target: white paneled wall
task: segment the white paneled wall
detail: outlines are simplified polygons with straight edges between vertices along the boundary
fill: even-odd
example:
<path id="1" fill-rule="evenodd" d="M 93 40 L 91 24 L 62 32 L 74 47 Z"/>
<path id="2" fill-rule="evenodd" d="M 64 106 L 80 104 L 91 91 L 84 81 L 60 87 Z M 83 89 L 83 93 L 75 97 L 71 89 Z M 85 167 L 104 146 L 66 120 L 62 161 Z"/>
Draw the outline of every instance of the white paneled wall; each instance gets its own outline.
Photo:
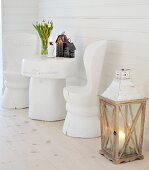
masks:
<path id="1" fill-rule="evenodd" d="M 140 90 L 144 91 L 149 97 L 149 31 L 149 0 L 62 0 L 64 1 L 56 0 L 52 1 L 46 0 L 39 0 L 39 14 L 40 18 L 51 18 L 54 22 L 55 28 L 53 32 L 53 37 L 57 37 L 55 36 L 65 30 L 67 35 L 69 35 L 74 42 L 77 47 L 77 55 L 79 62 L 80 69 L 82 67 L 82 56 L 86 45 L 96 40 L 107 39 L 108 41 L 108 46 L 107 53 L 104 66 L 101 90 L 105 89 L 112 79 L 116 69 L 123 67 L 131 68 L 133 70 L 132 74 L 135 82 Z M 82 73 L 81 77 L 84 77 Z"/>
<path id="2" fill-rule="evenodd" d="M 30 32 L 32 33 L 34 29 L 32 25 L 33 22 L 37 21 L 38 17 L 38 0 L 2 0 L 2 29 L 3 35 L 10 33 L 17 32 Z M 4 69 L 6 65 L 6 60 L 4 52 L 3 53 L 3 65 Z"/>
<path id="3" fill-rule="evenodd" d="M 2 11 L 3 29 L 3 33 L 14 32 L 19 32 L 23 31 L 30 32 L 33 30 L 32 24 L 36 19 L 37 21 L 38 5 L 38 0 L 2 0 Z"/>

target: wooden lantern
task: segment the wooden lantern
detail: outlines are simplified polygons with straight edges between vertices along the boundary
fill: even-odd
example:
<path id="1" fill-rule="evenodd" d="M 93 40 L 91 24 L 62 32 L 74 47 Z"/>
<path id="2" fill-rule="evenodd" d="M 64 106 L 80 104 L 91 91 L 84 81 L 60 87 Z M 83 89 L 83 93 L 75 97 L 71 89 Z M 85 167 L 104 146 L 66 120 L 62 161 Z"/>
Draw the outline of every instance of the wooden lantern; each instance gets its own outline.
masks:
<path id="1" fill-rule="evenodd" d="M 100 153 L 110 160 L 112 160 L 116 165 L 123 162 L 127 162 L 139 159 L 143 159 L 142 150 L 143 136 L 145 116 L 146 100 L 148 100 L 138 93 L 137 93 L 136 89 L 132 83 L 130 77 L 129 70 L 122 69 L 116 73 L 116 77 L 111 84 L 107 89 L 100 97 L 101 132 L 101 148 Z"/>

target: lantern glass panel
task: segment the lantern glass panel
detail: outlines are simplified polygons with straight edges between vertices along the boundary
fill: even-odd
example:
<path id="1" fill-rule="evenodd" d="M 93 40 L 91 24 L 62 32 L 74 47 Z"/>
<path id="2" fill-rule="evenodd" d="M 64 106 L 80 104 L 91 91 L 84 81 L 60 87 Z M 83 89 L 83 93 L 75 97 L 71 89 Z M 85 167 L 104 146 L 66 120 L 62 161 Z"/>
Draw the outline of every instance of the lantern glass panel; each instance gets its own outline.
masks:
<path id="1" fill-rule="evenodd" d="M 105 112 L 104 117 L 104 123 L 103 123 L 105 127 L 105 144 L 104 142 L 105 149 L 109 151 L 110 152 L 114 151 L 113 150 L 113 143 L 114 139 L 113 132 L 114 127 L 113 126 L 114 116 L 113 118 L 114 113 L 113 115 L 114 111 L 114 106 L 107 104 L 105 104 L 104 110 L 105 108 L 104 114 Z"/>
<path id="2" fill-rule="evenodd" d="M 140 117 L 141 108 L 141 104 L 127 104 L 119 106 L 119 155 L 124 156 L 126 156 L 130 154 L 134 154 L 139 152 L 138 150 L 139 136 L 139 132 L 141 116 Z"/>
<path id="3" fill-rule="evenodd" d="M 139 116 L 137 120 L 136 126 L 135 127 L 135 131 L 134 131 L 136 136 L 136 140 L 138 140 L 135 142 L 139 143 L 140 130 L 141 124 L 141 114 L 139 114 Z M 140 108 L 141 104 L 132 104 L 131 106 L 133 115 L 133 120 L 136 116 L 136 115 Z M 142 114 L 142 109 L 140 111 Z"/>

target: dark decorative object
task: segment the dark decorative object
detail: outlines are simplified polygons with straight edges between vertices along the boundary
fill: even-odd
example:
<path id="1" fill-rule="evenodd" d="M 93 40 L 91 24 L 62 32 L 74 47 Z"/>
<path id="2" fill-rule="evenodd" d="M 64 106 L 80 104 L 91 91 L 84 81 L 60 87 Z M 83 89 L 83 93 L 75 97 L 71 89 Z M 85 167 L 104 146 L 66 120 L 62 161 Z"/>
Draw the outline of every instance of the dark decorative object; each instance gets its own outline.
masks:
<path id="1" fill-rule="evenodd" d="M 57 43 L 56 50 L 56 57 L 60 57 L 73 58 L 75 57 L 75 52 L 76 48 L 72 42 L 70 42 L 66 35 L 63 33 L 61 35 L 60 34 L 56 40 L 56 45 Z"/>

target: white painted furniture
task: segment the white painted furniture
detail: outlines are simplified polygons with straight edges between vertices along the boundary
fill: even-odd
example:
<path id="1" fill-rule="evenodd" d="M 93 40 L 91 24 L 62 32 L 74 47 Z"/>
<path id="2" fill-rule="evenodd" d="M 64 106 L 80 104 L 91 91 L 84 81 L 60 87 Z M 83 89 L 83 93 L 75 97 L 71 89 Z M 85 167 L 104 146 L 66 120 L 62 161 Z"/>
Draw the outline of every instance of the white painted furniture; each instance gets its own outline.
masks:
<path id="1" fill-rule="evenodd" d="M 28 59 L 24 59 L 22 63 L 22 73 L 23 75 L 31 77 L 29 91 L 29 117 L 32 119 L 42 120 L 49 121 L 53 121 L 60 120 L 64 119 L 66 115 L 65 102 L 63 95 L 63 89 L 66 85 L 66 78 L 73 75 L 75 70 L 75 58 L 60 58 L 54 57 L 56 58 L 50 58 L 35 56 L 34 58 Z"/>
<path id="2" fill-rule="evenodd" d="M 21 63 L 23 58 L 29 58 L 34 55 L 35 55 L 37 44 L 37 40 L 36 36 L 31 34 L 25 33 L 15 33 L 7 35 L 4 38 L 4 54 L 7 62 L 6 64 L 6 68 L 4 72 L 4 82 L 5 88 L 3 97 L 2 102 L 2 107 L 7 108 L 24 108 L 28 107 L 28 96 L 29 78 L 25 77 L 21 75 Z"/>
<path id="3" fill-rule="evenodd" d="M 99 110 L 99 102 L 98 98 L 99 90 L 99 86 L 102 68 L 105 53 L 106 49 L 106 42 L 104 39 L 103 41 L 95 42 L 91 44 L 86 48 L 85 53 L 83 58 L 86 71 L 87 80 L 87 84 L 85 86 L 79 87 L 74 86 L 66 87 L 65 87 L 63 91 L 65 99 L 67 103 L 66 104 L 67 115 L 64 123 L 63 130 L 64 134 L 75 137 L 87 138 L 98 137 L 100 134 Z"/>

